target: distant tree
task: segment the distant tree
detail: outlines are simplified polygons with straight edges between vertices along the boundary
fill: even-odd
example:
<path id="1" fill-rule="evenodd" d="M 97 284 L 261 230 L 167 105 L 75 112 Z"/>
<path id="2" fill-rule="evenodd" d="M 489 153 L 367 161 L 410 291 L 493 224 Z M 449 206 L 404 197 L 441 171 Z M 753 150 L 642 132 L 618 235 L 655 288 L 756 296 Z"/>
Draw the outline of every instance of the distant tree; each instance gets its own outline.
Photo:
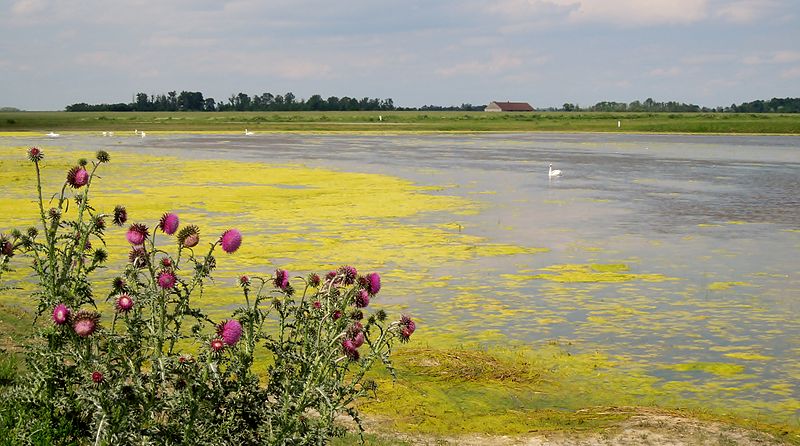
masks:
<path id="1" fill-rule="evenodd" d="M 177 98 L 178 110 L 185 111 L 202 111 L 204 108 L 204 100 L 202 92 L 192 92 L 182 91 Z"/>
<path id="2" fill-rule="evenodd" d="M 307 109 L 316 111 L 324 109 L 325 102 L 319 94 L 315 94 L 310 97 L 305 103 Z"/>
<path id="3" fill-rule="evenodd" d="M 206 111 L 216 111 L 216 103 L 214 99 L 212 98 L 206 98 L 204 101 L 204 105 L 203 109 Z"/>
<path id="4" fill-rule="evenodd" d="M 134 107 L 136 111 L 148 111 L 152 110 L 152 103 L 150 102 L 146 93 L 137 93 L 135 96 L 136 101 Z"/>
<path id="5" fill-rule="evenodd" d="M 340 110 L 340 100 L 337 96 L 331 96 L 327 98 L 326 103 L 326 110 Z"/>

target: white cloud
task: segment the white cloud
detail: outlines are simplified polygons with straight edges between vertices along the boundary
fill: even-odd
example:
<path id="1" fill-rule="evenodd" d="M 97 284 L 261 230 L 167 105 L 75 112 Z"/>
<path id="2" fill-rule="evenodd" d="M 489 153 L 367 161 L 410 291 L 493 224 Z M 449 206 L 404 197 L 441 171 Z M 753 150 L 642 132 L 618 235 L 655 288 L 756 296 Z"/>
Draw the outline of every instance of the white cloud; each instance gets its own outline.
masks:
<path id="1" fill-rule="evenodd" d="M 726 21 L 734 23 L 751 23 L 771 14 L 778 5 L 774 0 L 740 0 L 738 1 L 728 1 L 717 6 L 714 10 L 714 15 Z"/>
<path id="2" fill-rule="evenodd" d="M 37 13 L 42 11 L 46 9 L 47 3 L 43 0 L 17 0 L 13 5 L 11 9 L 14 14 L 23 15 L 28 15 Z"/>
<path id="3" fill-rule="evenodd" d="M 703 0 L 651 0 L 647 1 L 635 0 L 581 0 L 577 9 L 573 10 L 570 14 L 570 19 L 581 22 L 605 22 L 634 27 L 646 26 L 656 24 L 686 24 L 699 21 L 705 18 L 707 14 L 707 2 Z M 571 0 L 554 0 L 560 2 L 567 3 Z"/>
<path id="4" fill-rule="evenodd" d="M 487 7 L 488 12 L 503 15 L 514 21 L 519 20 L 528 21 L 539 18 L 544 15 L 557 16 L 559 21 L 575 23 L 606 23 L 628 27 L 640 27 L 661 24 L 686 24 L 699 21 L 708 17 L 707 0 L 531 0 L 500 0 Z"/>

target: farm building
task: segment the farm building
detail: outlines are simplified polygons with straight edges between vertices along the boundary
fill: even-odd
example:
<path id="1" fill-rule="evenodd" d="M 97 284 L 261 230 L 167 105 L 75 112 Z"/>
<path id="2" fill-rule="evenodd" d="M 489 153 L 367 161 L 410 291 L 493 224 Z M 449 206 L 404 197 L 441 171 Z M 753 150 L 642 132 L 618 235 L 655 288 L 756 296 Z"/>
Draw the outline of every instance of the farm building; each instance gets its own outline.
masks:
<path id="1" fill-rule="evenodd" d="M 485 109 L 486 112 L 530 112 L 534 111 L 533 107 L 529 103 L 525 102 L 504 102 L 492 101 Z"/>

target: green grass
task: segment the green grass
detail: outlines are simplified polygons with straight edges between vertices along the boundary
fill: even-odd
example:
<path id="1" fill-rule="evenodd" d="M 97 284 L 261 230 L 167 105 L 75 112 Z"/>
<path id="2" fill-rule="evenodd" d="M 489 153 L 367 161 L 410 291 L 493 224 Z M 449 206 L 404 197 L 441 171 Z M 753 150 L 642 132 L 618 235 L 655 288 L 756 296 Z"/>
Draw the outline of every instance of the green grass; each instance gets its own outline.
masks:
<path id="1" fill-rule="evenodd" d="M 245 128 L 257 132 L 313 131 L 326 132 L 482 132 L 488 131 L 513 132 L 558 131 L 563 132 L 586 132 L 697 133 L 772 134 L 800 134 L 800 114 L 664 113 L 541 112 L 527 113 L 442 112 L 374 112 L 96 112 L 0 112 L 0 132 L 97 131 L 131 132 L 135 129 L 148 131 L 189 132 L 242 132 Z M 622 126 L 618 129 L 616 121 L 622 121 Z"/>

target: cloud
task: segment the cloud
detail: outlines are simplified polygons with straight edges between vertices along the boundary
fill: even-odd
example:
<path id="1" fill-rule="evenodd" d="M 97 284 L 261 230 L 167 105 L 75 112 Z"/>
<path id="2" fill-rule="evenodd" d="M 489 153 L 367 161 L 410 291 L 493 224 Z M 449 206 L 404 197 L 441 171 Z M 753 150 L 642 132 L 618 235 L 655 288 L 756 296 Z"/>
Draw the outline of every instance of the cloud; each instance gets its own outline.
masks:
<path id="1" fill-rule="evenodd" d="M 470 76 L 490 74 L 494 75 L 517 70 L 524 62 L 523 58 L 506 53 L 495 55 L 487 60 L 472 60 L 436 69 L 435 73 L 443 77 Z"/>
<path id="2" fill-rule="evenodd" d="M 769 15 L 779 6 L 778 3 L 772 0 L 742 0 L 738 1 L 731 1 L 718 5 L 714 11 L 714 16 L 718 17 L 728 22 L 741 24 L 754 22 L 764 17 Z"/>
<path id="3" fill-rule="evenodd" d="M 647 1 L 635 0 L 581 0 L 578 7 L 570 12 L 570 20 L 581 22 L 603 22 L 632 27 L 647 26 L 657 24 L 686 24 L 699 21 L 707 17 L 707 0 L 651 0 Z M 555 0 L 564 3 L 569 3 L 571 0 Z"/>
<path id="4" fill-rule="evenodd" d="M 641 27 L 660 24 L 688 24 L 708 18 L 708 0 L 702 0 L 526 0 L 500 0 L 487 7 L 488 12 L 502 15 L 513 21 L 529 21 L 549 16 L 551 20 L 577 24 L 586 23 L 601 23 L 631 27 Z"/>
<path id="5" fill-rule="evenodd" d="M 749 65 L 778 64 L 785 64 L 794 63 L 800 61 L 800 51 L 788 50 L 780 50 L 765 54 L 750 55 L 746 56 L 742 59 L 742 63 Z"/>
<path id="6" fill-rule="evenodd" d="M 18 15 L 29 15 L 37 13 L 43 11 L 47 7 L 45 0 L 17 0 L 13 5 L 11 9 L 12 13 Z"/>

